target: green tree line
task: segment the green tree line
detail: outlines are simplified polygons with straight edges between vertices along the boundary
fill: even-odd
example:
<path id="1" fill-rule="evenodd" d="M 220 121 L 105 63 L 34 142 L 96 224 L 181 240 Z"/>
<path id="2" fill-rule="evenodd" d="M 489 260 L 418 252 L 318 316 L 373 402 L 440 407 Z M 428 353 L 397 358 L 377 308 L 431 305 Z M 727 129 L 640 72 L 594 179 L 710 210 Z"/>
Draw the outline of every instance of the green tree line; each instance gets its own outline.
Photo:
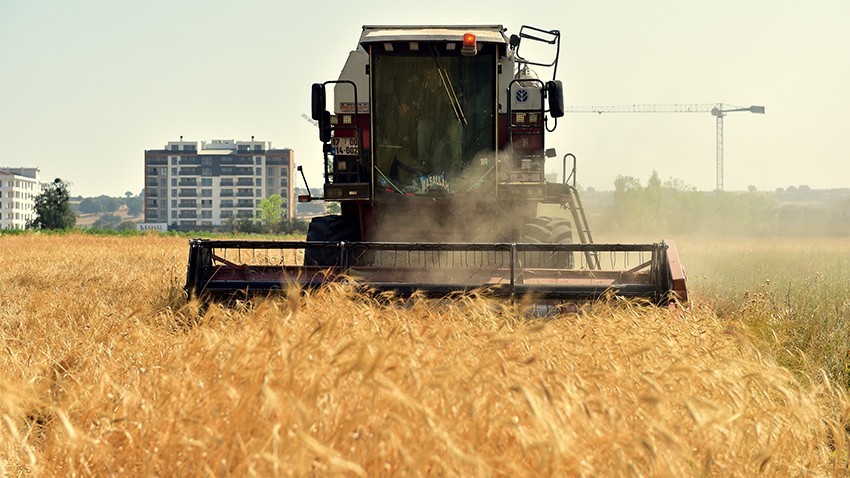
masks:
<path id="1" fill-rule="evenodd" d="M 83 214 L 109 213 L 113 213 L 119 210 L 122 206 L 126 206 L 129 215 L 135 217 L 140 216 L 144 210 L 144 200 L 142 194 L 134 195 L 128 190 L 123 197 L 112 197 L 104 195 L 93 197 L 79 198 L 80 202 L 76 206 L 76 211 Z"/>
<path id="2" fill-rule="evenodd" d="M 694 232 L 707 234 L 740 235 L 805 234 L 810 233 L 846 234 L 850 231 L 850 220 L 829 221 L 813 226 L 788 220 L 779 213 L 780 202 L 775 192 L 761 192 L 752 187 L 745 192 L 704 192 L 675 179 L 661 180 L 657 172 L 653 172 L 644 186 L 638 178 L 630 176 L 618 176 L 614 184 L 613 201 L 591 213 L 594 221 L 590 225 L 594 231 L 624 233 L 650 234 L 655 233 L 681 234 Z"/>

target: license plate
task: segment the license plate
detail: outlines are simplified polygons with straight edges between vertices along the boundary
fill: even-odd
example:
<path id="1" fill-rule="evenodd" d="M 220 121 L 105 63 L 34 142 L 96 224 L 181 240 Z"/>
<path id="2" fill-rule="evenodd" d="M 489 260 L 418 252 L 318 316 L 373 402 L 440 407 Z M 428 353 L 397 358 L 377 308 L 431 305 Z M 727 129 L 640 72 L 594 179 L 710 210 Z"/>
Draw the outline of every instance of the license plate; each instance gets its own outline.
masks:
<path id="1" fill-rule="evenodd" d="M 335 137 L 331 139 L 331 145 L 333 149 L 333 154 L 338 155 L 355 156 L 359 154 L 359 150 L 357 138 L 351 137 Z"/>

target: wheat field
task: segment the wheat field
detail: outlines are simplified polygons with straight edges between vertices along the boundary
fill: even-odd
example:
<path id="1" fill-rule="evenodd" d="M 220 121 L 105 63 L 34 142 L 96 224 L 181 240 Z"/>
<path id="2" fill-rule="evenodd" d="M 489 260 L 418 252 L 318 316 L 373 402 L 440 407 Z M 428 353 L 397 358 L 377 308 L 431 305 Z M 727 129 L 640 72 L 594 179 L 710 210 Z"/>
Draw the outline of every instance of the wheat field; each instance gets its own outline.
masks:
<path id="1" fill-rule="evenodd" d="M 529 316 L 522 305 L 471 297 L 451 301 L 377 302 L 342 286 L 300 295 L 297 291 L 248 304 L 201 309 L 181 298 L 188 248 L 187 239 L 152 235 L 129 237 L 26 234 L 0 238 L 0 476 L 756 476 L 850 476 L 850 406 L 841 363 L 841 334 L 847 334 L 847 287 L 830 289 L 820 310 L 804 287 L 810 272 L 747 271 L 746 260 L 733 260 L 723 269 L 729 251 L 710 241 L 680 244 L 696 299 L 685 309 L 651 308 L 613 301 L 542 319 Z M 805 309 L 839 327 L 838 337 L 814 335 L 812 339 L 838 344 L 830 347 L 792 348 L 794 329 L 784 320 Z M 801 274 L 803 286 L 774 291 L 764 281 L 782 274 Z M 837 277 L 850 275 L 846 245 L 824 239 L 819 246 L 848 264 Z M 736 255 L 758 256 L 759 247 L 750 241 Z"/>

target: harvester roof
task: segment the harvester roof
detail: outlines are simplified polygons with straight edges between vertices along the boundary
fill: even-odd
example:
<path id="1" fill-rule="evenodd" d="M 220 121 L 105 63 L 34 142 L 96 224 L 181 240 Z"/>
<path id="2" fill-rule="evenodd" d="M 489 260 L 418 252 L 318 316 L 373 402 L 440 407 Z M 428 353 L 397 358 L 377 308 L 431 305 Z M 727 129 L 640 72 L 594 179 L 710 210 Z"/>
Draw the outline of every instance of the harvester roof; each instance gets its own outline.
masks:
<path id="1" fill-rule="evenodd" d="M 395 25 L 391 26 L 365 25 L 359 43 L 364 46 L 371 43 L 403 41 L 419 41 L 423 42 L 440 41 L 461 41 L 467 32 L 475 35 L 478 43 L 492 43 L 507 44 L 508 40 L 504 35 L 505 28 L 501 25 L 462 25 L 440 26 L 415 26 Z"/>

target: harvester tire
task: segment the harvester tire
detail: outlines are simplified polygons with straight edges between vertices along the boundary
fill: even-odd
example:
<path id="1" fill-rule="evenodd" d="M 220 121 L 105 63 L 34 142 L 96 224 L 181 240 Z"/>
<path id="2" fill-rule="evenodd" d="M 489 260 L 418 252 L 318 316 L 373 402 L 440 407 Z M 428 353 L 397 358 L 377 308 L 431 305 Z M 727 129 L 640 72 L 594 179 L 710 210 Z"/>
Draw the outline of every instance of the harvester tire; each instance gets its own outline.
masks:
<path id="1" fill-rule="evenodd" d="M 336 242 L 343 241 L 350 242 L 359 240 L 359 233 L 355 226 L 343 216 L 333 215 L 329 216 L 321 216 L 313 218 L 308 227 L 307 242 Z M 330 267 L 339 265 L 339 251 L 331 249 L 305 248 L 304 265 Z"/>
<path id="2" fill-rule="evenodd" d="M 523 231 L 522 242 L 537 244 L 572 244 L 572 229 L 570 221 L 564 219 L 541 216 L 532 219 L 527 222 Z M 572 268 L 574 263 L 572 252 L 546 252 L 528 251 L 521 255 L 521 262 L 524 267 L 539 268 Z"/>

